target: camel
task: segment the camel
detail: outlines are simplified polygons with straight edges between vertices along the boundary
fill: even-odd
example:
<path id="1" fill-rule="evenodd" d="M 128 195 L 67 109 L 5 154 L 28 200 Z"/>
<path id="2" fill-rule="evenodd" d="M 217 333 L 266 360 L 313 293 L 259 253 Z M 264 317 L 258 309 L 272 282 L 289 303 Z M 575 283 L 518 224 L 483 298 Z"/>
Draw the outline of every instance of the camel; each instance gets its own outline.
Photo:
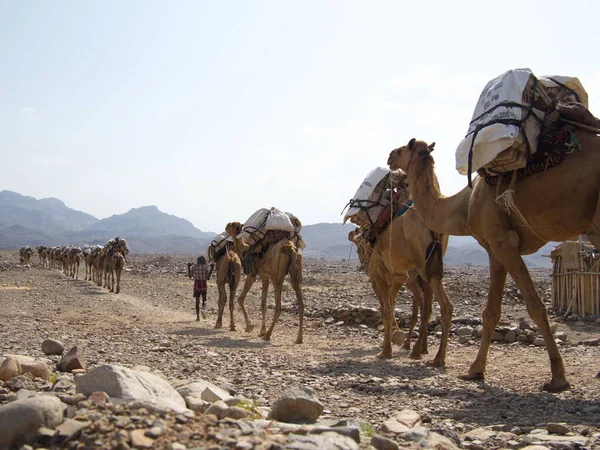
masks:
<path id="1" fill-rule="evenodd" d="M 81 258 L 81 249 L 78 247 L 69 247 L 67 253 L 65 257 L 67 262 L 67 273 L 70 277 L 78 279 L 78 275 Z"/>
<path id="2" fill-rule="evenodd" d="M 33 250 L 30 246 L 20 247 L 20 264 L 29 265 L 30 263 L 31 257 L 33 254 Z"/>
<path id="3" fill-rule="evenodd" d="M 106 250 L 103 267 L 104 273 L 104 287 L 109 288 L 109 291 L 118 294 L 120 291 L 120 284 L 121 276 L 125 263 L 125 256 L 130 252 L 124 239 L 117 237 L 117 238 L 108 242 L 104 248 Z M 116 289 L 115 286 L 115 275 L 116 277 Z"/>
<path id="4" fill-rule="evenodd" d="M 236 331 L 234 316 L 234 299 L 241 276 L 242 267 L 240 259 L 238 255 L 235 251 L 233 242 L 226 242 L 224 247 L 220 250 L 216 252 L 214 247 L 210 246 L 208 252 L 209 259 L 215 262 L 217 272 L 216 277 L 216 283 L 219 291 L 218 310 L 218 315 L 215 328 L 221 328 L 224 311 L 228 299 L 227 298 L 226 286 L 229 286 L 230 331 Z M 242 302 L 240 306 L 243 312 L 245 318 L 247 318 L 247 313 Z"/>
<path id="5" fill-rule="evenodd" d="M 409 277 L 405 285 L 412 295 L 412 311 L 409 329 L 406 338 L 395 320 L 392 323 L 393 326 L 392 339 L 393 344 L 401 345 L 405 350 L 410 350 L 412 335 L 419 317 L 419 310 L 423 313 L 422 321 L 428 322 L 429 316 L 425 317 L 426 310 L 425 305 L 429 305 L 429 312 L 431 312 L 431 305 L 433 293 L 430 284 L 422 278 L 417 269 L 413 269 L 408 272 Z M 356 244 L 360 264 L 360 269 L 366 272 L 372 285 L 374 291 L 379 301 L 380 307 L 380 311 L 383 312 L 383 296 L 384 288 L 377 283 L 378 279 L 373 275 L 376 271 L 385 269 L 379 260 L 371 260 L 372 249 L 371 245 L 367 240 L 362 238 L 360 228 L 357 228 L 349 233 L 348 239 Z M 417 345 L 410 357 L 417 360 L 421 354 L 428 354 L 426 337 L 422 342 L 419 355 Z"/>
<path id="6" fill-rule="evenodd" d="M 84 280 L 91 280 L 92 278 L 92 259 L 93 261 L 92 253 L 92 249 L 89 245 L 85 245 L 82 251 L 82 258 L 85 265 L 85 271 L 86 269 Z"/>
<path id="7" fill-rule="evenodd" d="M 417 304 L 422 305 L 419 336 L 409 357 L 419 359 L 427 339 L 427 325 L 432 311 L 431 293 L 435 294 L 436 299 L 440 305 L 442 320 L 442 336 L 439 349 L 431 364 L 437 367 L 444 366 L 453 309 L 452 303 L 445 292 L 442 282 L 443 274 L 443 265 L 442 258 L 448 243 L 448 235 L 436 234 L 426 227 L 418 211 L 411 207 L 402 215 L 394 218 L 388 227 L 377 236 L 371 252 L 368 273 L 376 295 L 381 299 L 382 315 L 385 330 L 383 348 L 378 358 L 392 358 L 392 343 L 395 332 L 401 332 L 398 328 L 394 314 L 397 295 L 401 287 L 411 281 L 410 286 L 411 293 L 415 296 Z M 430 284 L 422 291 L 415 283 L 417 279 L 411 280 L 408 272 L 417 268 L 423 279 Z M 417 308 L 413 308 L 413 318 L 416 322 Z"/>
<path id="8" fill-rule="evenodd" d="M 514 205 L 519 213 L 508 214 L 495 200 L 504 189 L 489 186 L 481 176 L 474 179 L 472 193 L 468 187 L 452 197 L 445 197 L 440 192 L 431 155 L 434 145 L 413 139 L 406 145 L 392 151 L 387 162 L 391 169 L 403 168 L 407 173 L 412 196 L 428 227 L 440 233 L 472 235 L 488 252 L 490 264 L 490 287 L 486 306 L 483 315 L 483 333 L 478 355 L 463 379 L 468 380 L 483 379 L 492 334 L 500 318 L 502 294 L 508 272 L 521 292 L 529 314 L 545 341 L 550 360 L 551 380 L 543 384 L 543 389 L 552 392 L 562 391 L 570 387 L 566 378 L 563 360 L 550 330 L 546 309 L 535 287 L 521 255 L 533 253 L 549 241 L 563 241 L 584 233 L 596 247 L 600 249 L 600 136 L 579 129 L 575 133 L 582 150 L 572 152 L 562 163 L 517 182 L 514 186 Z"/>
<path id="9" fill-rule="evenodd" d="M 295 292 L 298 304 L 299 323 L 297 337 L 295 343 L 299 344 L 303 342 L 303 324 L 304 304 L 302 290 L 303 257 L 297 246 L 299 236 L 295 235 L 293 240 L 286 237 L 273 243 L 269 243 L 267 249 L 263 245 L 259 253 L 254 253 L 246 256 L 247 244 L 238 236 L 242 231 L 242 224 L 238 222 L 233 222 L 226 225 L 226 232 L 233 238 L 235 251 L 241 259 L 254 264 L 256 268 L 256 273 L 248 273 L 245 282 L 243 289 L 238 298 L 238 303 L 243 311 L 246 324 L 246 332 L 252 331 L 253 326 L 249 317 L 246 313 L 244 306 L 245 297 L 256 280 L 257 274 L 262 279 L 262 298 L 261 305 L 262 321 L 259 336 L 268 341 L 271 337 L 274 328 L 281 314 L 281 298 L 284 280 L 286 275 L 290 276 L 291 285 Z M 275 297 L 275 309 L 272 324 L 267 331 L 266 326 L 266 316 L 269 281 L 273 282 Z"/>
<path id="10" fill-rule="evenodd" d="M 46 246 L 39 246 L 35 249 L 37 250 L 40 262 L 40 266 L 41 264 L 43 268 L 48 266 L 48 256 L 49 248 Z"/>

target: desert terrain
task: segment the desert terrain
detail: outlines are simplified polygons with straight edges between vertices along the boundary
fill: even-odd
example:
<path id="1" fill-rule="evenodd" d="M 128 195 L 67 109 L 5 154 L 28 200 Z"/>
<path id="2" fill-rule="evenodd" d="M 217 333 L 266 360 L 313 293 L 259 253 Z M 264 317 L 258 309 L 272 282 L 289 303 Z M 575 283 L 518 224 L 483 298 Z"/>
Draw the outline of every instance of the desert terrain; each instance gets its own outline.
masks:
<path id="1" fill-rule="evenodd" d="M 410 360 L 407 351 L 395 346 L 392 360 L 376 359 L 383 338 L 379 325 L 362 319 L 361 311 L 373 311 L 379 307 L 366 275 L 358 270 L 357 263 L 306 259 L 304 271 L 305 323 L 304 344 L 294 345 L 298 321 L 293 290 L 284 291 L 284 311 L 269 343 L 256 336 L 260 325 L 260 283 L 254 284 L 246 302 L 256 330 L 245 334 L 243 318 L 236 305 L 237 331 L 228 331 L 229 316 L 226 309 L 223 329 L 215 330 L 217 292 L 214 279 L 210 281 L 206 317 L 196 322 L 192 286 L 184 266 L 194 258 L 187 255 L 136 254 L 129 257 L 118 296 L 85 280 L 83 264 L 77 281 L 59 271 L 39 266 L 36 255 L 30 268 L 19 266 L 18 251 L 0 251 L 0 355 L 23 355 L 59 361 L 42 353 L 41 344 L 45 338 L 60 340 L 67 349 L 78 345 L 89 370 L 104 363 L 129 367 L 144 366 L 166 378 L 174 387 L 188 380 L 205 379 L 267 409 L 288 389 L 301 385 L 314 389 L 325 410 L 318 421 L 350 420 L 361 425 L 361 448 L 372 448 L 371 436 L 381 436 L 401 448 L 421 448 L 383 426 L 387 419 L 406 409 L 419 414 L 422 427 L 445 435 L 459 448 L 521 448 L 535 441 L 552 448 L 600 447 L 600 352 L 593 342 L 600 337 L 599 318 L 566 318 L 550 309 L 551 271 L 542 268 L 531 272 L 561 336 L 560 347 L 572 388 L 556 395 L 540 391 L 541 384 L 549 378 L 549 362 L 545 347 L 528 342 L 496 342 L 491 345 L 485 382 L 466 382 L 459 379 L 475 358 L 479 344 L 476 335 L 456 336 L 458 328 L 478 325 L 487 294 L 488 270 L 483 267 L 445 267 L 444 283 L 455 308 L 453 328 L 444 369 L 428 366 L 439 344 L 435 320 L 440 310 L 435 306 L 429 336 L 429 354 L 420 361 Z M 81 404 L 71 414 L 84 417 L 87 428 L 70 439 L 70 448 L 128 448 L 134 444 L 122 438 L 122 430 L 134 429 L 148 412 Z M 153 443 L 155 448 L 239 448 L 222 434 L 233 424 L 209 422 L 197 413 L 195 418 L 179 418 L 163 413 L 168 429 Z M 519 293 L 509 277 L 504 296 L 501 327 L 519 327 L 522 319 L 529 320 Z M 263 435 L 244 448 L 317 448 L 295 446 L 284 437 L 276 445 Z M 402 327 L 410 312 L 411 298 L 403 288 L 396 304 Z M 124 426 L 103 429 L 97 423 L 126 415 L 130 417 Z M 18 390 L 3 387 L 0 381 L 0 405 L 11 402 Z M 566 433 L 548 434 L 548 423 L 560 423 L 569 429 Z M 290 433 L 273 426 L 283 436 Z M 221 433 L 207 431 L 216 427 Z"/>

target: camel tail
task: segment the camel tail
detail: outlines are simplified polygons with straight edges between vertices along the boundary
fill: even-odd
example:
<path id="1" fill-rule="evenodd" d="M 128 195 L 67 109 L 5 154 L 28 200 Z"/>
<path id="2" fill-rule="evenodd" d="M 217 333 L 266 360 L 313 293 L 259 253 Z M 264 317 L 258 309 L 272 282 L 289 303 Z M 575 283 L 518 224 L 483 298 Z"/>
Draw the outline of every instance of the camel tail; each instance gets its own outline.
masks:
<path id="1" fill-rule="evenodd" d="M 229 270 L 228 277 L 228 283 L 230 290 L 233 290 L 239 280 L 236 280 L 236 276 L 235 263 L 234 265 L 232 261 L 229 265 L 228 272 Z"/>
<path id="2" fill-rule="evenodd" d="M 425 277 L 428 282 L 433 278 L 443 279 L 443 256 L 442 245 L 439 239 L 434 239 L 428 246 L 426 250 L 426 260 Z"/>

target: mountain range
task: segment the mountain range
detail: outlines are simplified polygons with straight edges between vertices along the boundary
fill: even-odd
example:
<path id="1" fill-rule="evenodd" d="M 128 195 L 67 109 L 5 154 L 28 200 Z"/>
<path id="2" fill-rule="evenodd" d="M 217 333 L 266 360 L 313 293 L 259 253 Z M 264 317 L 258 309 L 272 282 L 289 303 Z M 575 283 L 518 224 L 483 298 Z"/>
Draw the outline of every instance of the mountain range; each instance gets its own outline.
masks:
<path id="1" fill-rule="evenodd" d="M 26 245 L 62 245 L 67 243 L 81 246 L 87 244 L 104 244 L 108 240 L 117 236 L 124 237 L 132 251 L 138 253 L 173 253 L 202 254 L 216 233 L 200 231 L 189 221 L 160 211 L 156 206 L 145 206 L 100 220 L 89 214 L 69 208 L 61 200 L 54 198 L 37 199 L 6 190 L 0 192 L 0 248 L 14 249 Z M 331 223 L 304 225 L 301 233 L 307 245 L 303 255 L 310 258 L 336 259 L 357 259 L 355 247 L 351 248 L 347 235 L 355 227 L 351 224 Z M 487 254 L 472 237 L 452 237 L 443 261 L 448 265 L 488 265 Z M 525 257 L 526 263 L 532 267 L 551 267 L 550 259 L 542 256 L 549 253 L 553 246 L 550 242 L 536 254 Z"/>

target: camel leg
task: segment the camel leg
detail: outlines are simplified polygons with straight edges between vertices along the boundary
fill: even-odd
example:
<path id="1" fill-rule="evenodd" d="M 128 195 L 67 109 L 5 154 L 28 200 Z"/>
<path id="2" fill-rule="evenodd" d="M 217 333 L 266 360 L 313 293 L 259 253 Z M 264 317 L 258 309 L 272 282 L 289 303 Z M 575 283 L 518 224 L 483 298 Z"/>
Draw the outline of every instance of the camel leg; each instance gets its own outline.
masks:
<path id="1" fill-rule="evenodd" d="M 419 327 L 419 335 L 413 347 L 413 351 L 409 354 L 409 358 L 414 359 L 420 359 L 422 351 L 423 345 L 426 345 L 428 335 L 427 332 L 427 327 L 431 316 L 432 308 L 432 295 L 425 296 L 421 295 L 421 304 L 420 302 L 421 310 L 421 317 Z"/>
<path id="2" fill-rule="evenodd" d="M 303 343 L 303 327 L 304 305 L 302 289 L 300 284 L 296 282 L 292 282 L 292 286 L 296 294 L 298 305 L 299 324 L 297 338 L 295 342 L 297 344 Z"/>
<path id="3" fill-rule="evenodd" d="M 505 268 L 500 262 L 492 253 L 488 251 L 490 267 L 490 284 L 487 302 L 483 314 L 483 328 L 480 346 L 476 359 L 471 366 L 467 374 L 460 376 L 464 380 L 479 380 L 484 378 L 484 374 L 491 338 L 501 315 L 501 303 L 507 272 Z"/>
<path id="4" fill-rule="evenodd" d="M 418 319 L 419 321 L 419 313 L 420 307 L 422 300 L 416 296 L 418 295 L 420 297 L 422 295 L 416 293 L 411 290 L 413 298 L 413 302 L 412 307 L 413 308 L 412 313 L 410 317 L 410 323 L 408 327 L 408 334 L 402 348 L 406 350 L 410 350 L 410 342 L 412 338 L 412 334 L 414 330 Z"/>
<path id="5" fill-rule="evenodd" d="M 218 290 L 219 294 L 218 301 L 218 313 L 217 320 L 215 325 L 215 329 L 219 329 L 222 328 L 222 320 L 224 309 L 226 305 L 227 297 L 225 288 L 225 284 L 224 280 L 218 280 L 217 285 L 218 283 Z"/>
<path id="6" fill-rule="evenodd" d="M 237 301 L 239 306 L 242 311 L 246 325 L 245 330 L 246 333 L 253 331 L 254 327 L 248 314 L 245 308 L 245 299 L 247 294 L 254 283 L 257 277 L 253 275 L 247 275 L 242 291 L 239 296 Z"/>
<path id="7" fill-rule="evenodd" d="M 275 306 L 274 313 L 271 325 L 268 330 L 263 336 L 263 340 L 269 341 L 275 326 L 281 314 L 282 308 L 282 299 L 281 301 L 283 286 L 283 280 L 279 281 L 273 281 L 275 302 Z M 265 311 L 266 309 L 266 296 L 264 296 L 265 300 Z M 264 325 L 264 315 L 263 313 L 263 327 Z"/>
<path id="8" fill-rule="evenodd" d="M 120 282 L 122 271 L 122 266 L 115 268 L 116 276 L 116 284 L 117 284 L 115 292 L 117 294 L 121 293 L 120 292 Z"/>
<path id="9" fill-rule="evenodd" d="M 435 278 L 431 280 L 431 287 L 440 306 L 442 321 L 442 336 L 439 349 L 432 363 L 436 367 L 440 367 L 445 365 L 445 359 L 453 311 L 453 305 L 451 301 L 448 297 L 444 289 L 441 278 Z M 428 302 L 431 306 L 431 297 Z"/>
<path id="10" fill-rule="evenodd" d="M 384 338 L 383 347 L 377 358 L 392 358 L 392 337 L 395 330 L 394 323 L 398 327 L 395 318 L 395 310 L 396 300 L 399 290 L 407 279 L 407 275 L 401 276 L 396 275 L 391 277 L 390 287 L 382 303 L 383 306 L 382 315 L 384 326 Z"/>
<path id="11" fill-rule="evenodd" d="M 76 267 L 76 279 L 78 279 L 79 267 L 80 266 L 79 262 L 77 262 Z"/>
<path id="12" fill-rule="evenodd" d="M 267 298 L 269 283 L 269 279 L 262 278 L 262 287 L 261 310 L 261 328 L 260 332 L 258 336 L 260 337 L 265 336 L 266 332 L 266 324 L 267 302 Z"/>
<path id="13" fill-rule="evenodd" d="M 109 290 L 110 292 L 114 292 L 114 287 L 115 283 L 114 276 L 114 269 L 112 266 L 109 271 L 110 277 L 109 284 L 110 288 Z"/>
<path id="14" fill-rule="evenodd" d="M 566 378 L 564 364 L 560 353 L 549 326 L 549 321 L 545 306 L 537 291 L 526 266 L 522 258 L 515 248 L 508 244 L 508 238 L 494 246 L 493 250 L 495 254 L 505 266 L 521 292 L 525 301 L 529 315 L 536 325 L 545 342 L 550 361 L 552 378 L 550 382 L 543 384 L 543 389 L 550 392 L 559 392 L 571 387 Z"/>
<path id="15" fill-rule="evenodd" d="M 237 282 L 234 286 L 230 286 L 229 296 L 229 300 L 230 322 L 230 331 L 234 331 L 236 330 L 234 314 L 234 302 L 235 294 L 237 286 Z M 227 297 L 225 297 L 225 301 L 227 301 Z"/>

